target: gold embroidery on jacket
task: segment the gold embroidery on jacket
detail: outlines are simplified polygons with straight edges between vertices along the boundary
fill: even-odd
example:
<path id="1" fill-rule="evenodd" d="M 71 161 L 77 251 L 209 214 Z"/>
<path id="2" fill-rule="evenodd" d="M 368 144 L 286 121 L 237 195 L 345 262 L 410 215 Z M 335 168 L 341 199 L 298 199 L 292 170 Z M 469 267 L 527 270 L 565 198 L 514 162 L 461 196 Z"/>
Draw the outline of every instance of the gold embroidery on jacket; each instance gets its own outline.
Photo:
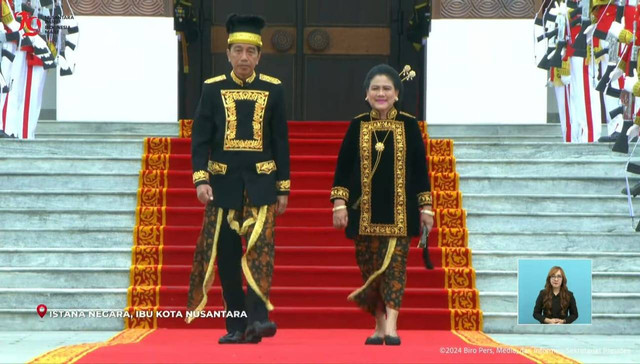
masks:
<path id="1" fill-rule="evenodd" d="M 280 181 L 277 181 L 276 184 L 277 191 L 290 191 L 290 180 L 284 180 Z"/>
<path id="2" fill-rule="evenodd" d="M 348 201 L 349 197 L 349 191 L 348 189 L 344 187 L 336 186 L 337 187 L 333 187 L 331 191 L 330 200 L 336 199 L 337 198 L 342 199 L 346 201 Z"/>
<path id="3" fill-rule="evenodd" d="M 260 162 L 256 163 L 256 170 L 258 174 L 269 174 L 274 171 L 277 170 L 275 162 L 273 160 L 269 160 L 269 161 Z"/>
<path id="4" fill-rule="evenodd" d="M 234 82 L 240 86 L 245 86 L 243 85 L 249 84 L 253 82 L 256 76 L 256 74 L 254 71 L 253 74 L 245 81 L 244 81 L 236 76 L 234 72 L 232 70 L 231 75 L 231 77 Z"/>
<path id="5" fill-rule="evenodd" d="M 227 166 L 226 164 L 214 161 L 209 161 L 208 166 L 208 171 L 214 175 L 220 174 L 221 175 L 225 175 L 227 171 Z"/>
<path id="6" fill-rule="evenodd" d="M 274 77 L 266 75 L 267 74 L 260 74 L 259 77 L 260 80 L 274 84 L 281 84 L 281 81 L 278 79 Z"/>
<path id="7" fill-rule="evenodd" d="M 360 159 L 362 195 L 360 204 L 361 208 L 359 234 L 364 235 L 395 236 L 407 236 L 405 169 L 406 165 L 406 151 L 404 123 L 392 120 L 376 120 L 367 122 L 361 122 L 360 139 L 361 161 Z M 394 224 L 376 224 L 371 222 L 372 187 L 371 183 L 372 173 L 372 159 L 371 142 L 372 134 L 376 131 L 386 131 L 390 129 L 393 134 L 394 146 L 393 153 L 394 157 Z"/>
<path id="8" fill-rule="evenodd" d="M 200 170 L 193 173 L 193 182 L 194 184 L 201 181 L 209 181 L 209 176 L 207 172 L 207 171 Z"/>
<path id="9" fill-rule="evenodd" d="M 264 115 L 269 93 L 268 91 L 248 90 L 221 90 L 221 94 L 226 116 L 226 127 L 223 150 L 263 151 L 263 123 Z M 254 101 L 254 112 L 252 124 L 253 130 L 253 139 L 236 139 L 237 127 L 238 125 L 236 103 L 239 100 Z"/>
<path id="10" fill-rule="evenodd" d="M 226 75 L 222 74 L 224 75 L 221 75 L 207 79 L 207 80 L 204 82 L 208 84 L 217 82 L 221 81 L 226 80 Z"/>

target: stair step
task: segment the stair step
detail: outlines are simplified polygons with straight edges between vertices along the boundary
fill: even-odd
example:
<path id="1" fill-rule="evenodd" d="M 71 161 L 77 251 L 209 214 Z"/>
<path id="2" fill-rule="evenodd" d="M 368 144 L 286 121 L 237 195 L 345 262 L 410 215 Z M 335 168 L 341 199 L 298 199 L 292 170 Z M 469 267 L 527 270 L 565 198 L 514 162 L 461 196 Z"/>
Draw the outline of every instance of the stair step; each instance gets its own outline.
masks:
<path id="1" fill-rule="evenodd" d="M 79 190 L 86 191 L 132 192 L 137 192 L 139 181 L 139 173 L 108 173 L 102 174 L 92 173 L 60 173 L 52 172 L 30 173 L 10 172 L 0 174 L 0 186 L 4 189 L 14 189 L 18 186 L 23 189 L 28 190 L 40 189 L 44 191 L 75 191 Z"/>
<path id="2" fill-rule="evenodd" d="M 640 314 L 640 294 L 636 293 L 594 293 L 592 296 L 592 304 L 591 311 L 595 314 Z M 480 292 L 481 309 L 486 312 L 517 312 L 517 302 L 518 296 L 516 292 L 489 292 Z M 533 312 L 533 307 L 531 307 L 531 315 Z"/>
<path id="3" fill-rule="evenodd" d="M 133 132 L 127 133 L 123 132 L 113 133 L 109 132 L 105 133 L 99 132 L 90 133 L 60 132 L 53 131 L 49 132 L 36 132 L 35 139 L 59 139 L 63 140 L 78 139 L 103 139 L 111 140 L 115 139 L 119 140 L 126 139 L 141 141 L 150 137 L 178 137 L 178 133 L 177 129 L 175 133 L 158 133 L 154 131 L 146 132 L 138 132 L 140 133 Z"/>
<path id="4" fill-rule="evenodd" d="M 429 138 L 434 140 L 441 139 L 451 139 L 455 142 L 482 142 L 503 143 L 514 142 L 537 143 L 562 142 L 562 135 L 463 135 L 457 134 L 447 135 L 438 133 L 436 134 L 429 134 Z M 343 135 L 339 137 L 342 139 Z"/>
<path id="5" fill-rule="evenodd" d="M 626 186 L 624 177 L 604 177 L 600 176 L 588 177 L 560 176 L 540 178 L 536 176 L 519 176 L 515 177 L 495 175 L 491 176 L 476 176 L 468 175 L 460 177 L 460 190 L 465 194 L 524 194 L 529 195 L 533 194 L 550 196 L 578 194 L 583 195 L 617 195 L 621 194 L 621 189 Z M 633 184 L 640 182 L 637 177 L 632 177 L 629 182 Z"/>
<path id="6" fill-rule="evenodd" d="M 596 293 L 636 293 L 640 292 L 640 272 L 600 272 L 595 270 L 592 274 L 592 292 Z M 504 290 L 517 292 L 517 272 L 514 270 L 509 271 L 505 270 L 476 270 L 476 288 L 481 292 L 489 292 L 495 290 L 497 286 Z"/>
<path id="7" fill-rule="evenodd" d="M 640 314 L 592 314 L 592 325 L 561 325 L 559 328 L 558 325 L 516 325 L 517 319 L 516 313 L 487 312 L 483 310 L 483 324 L 484 332 L 489 334 L 498 333 L 521 334 L 594 334 L 594 330 L 597 330 L 598 335 L 636 335 L 640 334 Z"/>
<path id="8" fill-rule="evenodd" d="M 58 121 L 42 120 L 37 123 L 36 134 L 45 133 L 76 133 L 80 132 L 91 135 L 102 134 L 116 134 L 121 133 L 128 134 L 151 135 L 157 135 L 178 136 L 179 124 L 176 122 L 111 122 L 71 121 Z"/>
<path id="9" fill-rule="evenodd" d="M 626 213 L 629 209 L 626 195 L 553 195 L 495 194 L 463 194 L 463 207 L 469 212 L 527 212 L 560 213 Z M 137 206 L 137 193 L 133 192 L 85 191 L 52 190 L 48 191 L 36 190 L 0 190 L 0 206 L 6 209 L 32 208 L 31 209 L 92 210 L 101 211 L 106 206 L 115 207 L 119 209 L 131 211 Z M 324 208 L 330 207 L 328 190 L 315 190 L 301 191 L 291 191 L 288 208 L 299 208 L 303 207 Z M 173 195 L 169 196 L 168 207 L 201 207 L 195 196 L 195 190 L 191 188 L 172 190 Z M 633 199 L 635 210 L 640 210 L 640 200 Z"/>
<path id="10" fill-rule="evenodd" d="M 11 309 L 26 309 L 31 308 L 35 309 L 39 304 L 45 304 L 49 310 L 62 309 L 122 309 L 127 306 L 127 288 L 93 289 L 54 289 L 50 288 L 46 289 L 36 288 L 0 288 L 0 307 Z"/>
<path id="11" fill-rule="evenodd" d="M 431 137 L 446 137 L 450 135 L 459 135 L 508 136 L 532 135 L 539 136 L 557 136 L 560 138 L 562 134 L 560 124 L 548 124 L 544 123 L 536 124 L 502 124 L 480 123 L 452 123 L 450 124 L 427 124 L 427 131 Z M 607 135 L 606 129 L 606 125 L 602 127 L 603 132 L 602 135 Z"/>
<path id="12" fill-rule="evenodd" d="M 469 247 L 474 251 L 479 250 L 493 250 L 508 251 L 512 250 L 541 252 L 560 249 L 567 252 L 640 252 L 640 245 L 638 233 L 633 232 L 623 233 L 579 232 L 527 232 L 527 231 L 508 233 L 491 231 L 492 226 L 486 229 L 469 231 Z"/>
<path id="13" fill-rule="evenodd" d="M 136 172 L 141 169 L 141 157 L 135 158 L 118 158 L 114 157 L 108 158 L 96 157 L 28 157 L 0 156 L 0 173 L 6 173 L 19 171 L 25 173 L 36 173 L 45 171 L 70 174 L 79 172 L 84 173 L 109 173 Z"/>
<path id="14" fill-rule="evenodd" d="M 584 177 L 625 177 L 626 160 L 596 160 L 574 159 L 484 159 L 462 159 L 456 158 L 456 170 L 462 176 L 467 176 L 471 175 L 478 176 L 496 175 L 513 176 L 529 176 L 536 175 L 540 178 L 554 177 L 560 174 L 565 176 Z M 454 147 L 454 153 L 457 157 L 457 148 Z"/>
<path id="15" fill-rule="evenodd" d="M 489 251 L 473 250 L 472 255 L 473 263 L 473 267 L 478 270 L 516 270 L 518 267 L 518 260 L 523 259 L 546 259 L 550 260 L 559 259 L 584 259 L 592 261 L 593 270 L 600 272 L 613 272 L 620 271 L 640 273 L 640 253 L 604 252 L 575 252 L 553 251 L 538 252 L 530 251 Z"/>
<path id="16" fill-rule="evenodd" d="M 509 194 L 463 194 L 463 207 L 470 212 L 524 212 L 533 213 L 537 212 L 546 213 L 599 213 L 603 214 L 616 213 L 628 213 L 628 201 L 626 195 L 619 194 L 617 195 L 541 195 Z M 640 210 L 640 199 L 634 199 L 633 202 L 635 210 Z"/>
<path id="17" fill-rule="evenodd" d="M 66 156 L 71 157 L 79 155 L 90 157 L 140 158 L 143 153 L 143 142 L 139 140 L 114 140 L 92 139 L 65 140 L 53 139 L 2 139 L 0 146 L 3 155 L 10 155 L 13 157 L 35 157 Z"/>
<path id="18" fill-rule="evenodd" d="M 493 213 L 478 213 L 469 211 L 467 215 L 467 228 L 476 231 L 480 230 L 484 227 L 491 227 L 491 230 L 495 232 L 516 233 L 524 230 L 529 231 L 552 232 L 632 232 L 631 224 L 631 220 L 628 215 L 622 214 L 566 213 L 527 213 L 515 212 Z"/>
<path id="19" fill-rule="evenodd" d="M 135 212 L 131 209 L 103 210 L 98 211 L 92 210 L 42 210 L 36 211 L 30 210 L 18 210 L 0 209 L 0 221 L 11 221 L 12 228 L 19 228 L 28 229 L 32 226 L 37 226 L 44 229 L 61 228 L 79 228 L 83 229 L 96 228 L 128 228 L 132 230 L 135 224 Z"/>
<path id="20" fill-rule="evenodd" d="M 24 248 L 62 248 L 66 247 L 85 248 L 100 248 L 106 246 L 116 248 L 131 248 L 133 239 L 133 234 L 132 229 L 126 228 L 98 229 L 94 228 L 86 229 L 80 229 L 76 228 L 68 229 L 43 229 L 39 228 L 26 230 L 22 229 L 0 229 L 1 242 L 3 247 Z"/>
<path id="21" fill-rule="evenodd" d="M 130 286 L 130 268 L 82 268 L 30 267 L 24 268 L 10 267 L 0 267 L 0 287 L 7 288 L 39 287 L 42 288 L 125 288 Z"/>
<path id="22" fill-rule="evenodd" d="M 116 208 L 121 211 L 133 211 L 137 206 L 137 193 L 131 192 L 125 192 L 73 191 L 4 191 L 0 190 L 0 205 L 4 209 L 20 209 L 28 208 L 32 210 L 46 209 L 75 210 L 104 211 L 105 207 Z"/>
<path id="23" fill-rule="evenodd" d="M 132 253 L 131 248 L 60 248 L 56 249 L 50 248 L 39 248 L 35 249 L 29 248 L 0 248 L 0 266 L 7 267 L 57 267 L 61 268 L 88 267 L 120 268 L 127 269 L 131 266 Z"/>
<path id="24" fill-rule="evenodd" d="M 132 250 L 125 248 L 0 248 L 0 266 L 11 267 L 96 267 L 125 268 L 131 266 Z M 307 247 L 277 246 L 275 250 L 276 258 L 276 267 L 308 265 L 327 267 L 333 267 L 350 266 L 355 264 L 355 250 L 354 246 L 334 247 Z M 162 264 L 166 266 L 187 266 L 191 264 L 195 250 L 195 245 L 189 246 L 164 246 L 163 251 L 163 257 Z M 407 267 L 423 268 L 422 250 L 411 246 L 407 260 Z M 443 267 L 442 252 L 440 248 L 430 248 L 433 263 L 435 267 Z M 466 257 L 469 252 L 457 252 L 456 256 Z"/>

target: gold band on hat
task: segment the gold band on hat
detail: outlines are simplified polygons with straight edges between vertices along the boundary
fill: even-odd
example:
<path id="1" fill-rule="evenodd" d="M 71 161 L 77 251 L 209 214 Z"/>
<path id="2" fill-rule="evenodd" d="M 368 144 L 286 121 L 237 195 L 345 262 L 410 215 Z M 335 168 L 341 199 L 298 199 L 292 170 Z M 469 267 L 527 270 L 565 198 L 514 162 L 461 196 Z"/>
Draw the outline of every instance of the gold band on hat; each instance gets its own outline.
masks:
<path id="1" fill-rule="evenodd" d="M 228 44 L 241 43 L 251 44 L 258 47 L 262 47 L 262 40 L 260 35 L 258 34 L 247 32 L 235 32 L 230 34 L 228 40 Z"/>

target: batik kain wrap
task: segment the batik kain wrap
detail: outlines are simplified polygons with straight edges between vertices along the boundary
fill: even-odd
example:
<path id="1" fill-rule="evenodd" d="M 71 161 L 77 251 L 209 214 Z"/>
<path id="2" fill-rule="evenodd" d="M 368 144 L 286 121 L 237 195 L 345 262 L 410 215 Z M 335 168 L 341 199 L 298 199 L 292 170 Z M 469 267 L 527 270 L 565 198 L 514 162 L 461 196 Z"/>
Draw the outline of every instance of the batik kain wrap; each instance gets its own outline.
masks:
<path id="1" fill-rule="evenodd" d="M 360 235 L 355 238 L 356 252 L 356 259 L 366 284 L 349 295 L 348 299 L 354 301 L 365 310 L 375 315 L 376 309 L 384 306 L 399 310 L 401 305 L 406 282 L 406 262 L 409 249 L 410 237 L 392 237 L 364 236 Z"/>
<path id="2" fill-rule="evenodd" d="M 275 204 L 258 207 L 250 207 L 245 194 L 245 204 L 241 216 L 236 216 L 237 211 L 232 209 L 227 210 L 227 222 L 232 229 L 247 239 L 247 248 L 241 262 L 243 272 L 248 284 L 265 303 L 268 310 L 272 310 L 273 306 L 268 299 L 270 290 L 273 271 L 274 247 Z M 204 221 L 200 236 L 197 242 L 192 269 L 187 308 L 190 312 L 203 310 L 207 302 L 207 291 L 212 287 L 215 275 L 215 261 L 219 236 L 224 214 L 224 209 L 215 207 L 210 203 L 206 208 Z M 191 315 L 186 318 L 187 323 L 192 322 L 196 315 Z"/>

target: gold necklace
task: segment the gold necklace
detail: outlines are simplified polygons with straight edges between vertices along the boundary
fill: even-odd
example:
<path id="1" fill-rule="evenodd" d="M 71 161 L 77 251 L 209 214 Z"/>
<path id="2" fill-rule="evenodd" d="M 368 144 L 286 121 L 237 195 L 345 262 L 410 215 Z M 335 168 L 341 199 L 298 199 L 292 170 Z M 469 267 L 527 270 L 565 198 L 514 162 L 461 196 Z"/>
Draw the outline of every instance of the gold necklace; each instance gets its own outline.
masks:
<path id="1" fill-rule="evenodd" d="M 375 150 L 379 152 L 380 154 L 385 148 L 385 144 L 387 137 L 388 137 L 391 130 L 388 130 L 382 142 L 379 141 L 377 136 L 377 132 L 375 130 L 374 132 L 375 140 L 376 138 Z"/>
<path id="2" fill-rule="evenodd" d="M 375 130 L 373 131 L 375 139 L 376 139 L 375 149 L 377 152 L 376 160 L 374 164 L 370 178 L 371 180 L 377 169 L 381 159 L 381 155 L 385 148 L 385 142 L 391 131 L 391 129 L 389 129 L 386 134 L 382 142 L 380 142 L 377 136 L 377 132 Z M 372 120 L 370 117 L 370 122 L 372 122 Z"/>

